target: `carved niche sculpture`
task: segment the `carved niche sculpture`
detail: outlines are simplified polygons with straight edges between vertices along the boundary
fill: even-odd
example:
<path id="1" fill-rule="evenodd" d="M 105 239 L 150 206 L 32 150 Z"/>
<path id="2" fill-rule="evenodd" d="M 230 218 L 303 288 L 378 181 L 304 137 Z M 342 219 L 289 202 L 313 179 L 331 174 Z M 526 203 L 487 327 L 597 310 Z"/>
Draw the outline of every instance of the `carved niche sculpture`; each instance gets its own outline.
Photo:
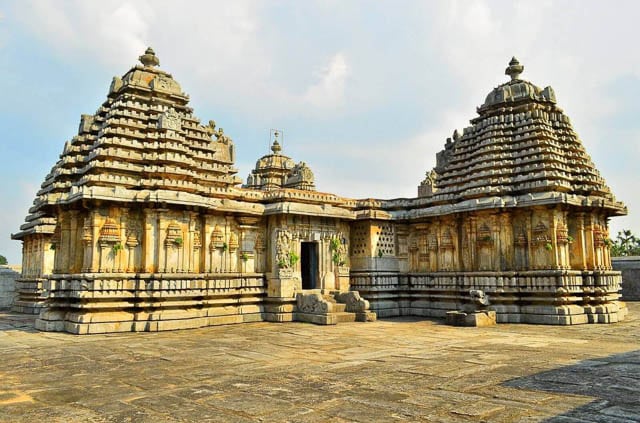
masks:
<path id="1" fill-rule="evenodd" d="M 180 113 L 173 109 L 174 108 L 170 108 L 162 114 L 161 114 L 158 120 L 158 128 L 161 129 L 173 130 L 177 131 L 181 130 L 182 121 Z"/>

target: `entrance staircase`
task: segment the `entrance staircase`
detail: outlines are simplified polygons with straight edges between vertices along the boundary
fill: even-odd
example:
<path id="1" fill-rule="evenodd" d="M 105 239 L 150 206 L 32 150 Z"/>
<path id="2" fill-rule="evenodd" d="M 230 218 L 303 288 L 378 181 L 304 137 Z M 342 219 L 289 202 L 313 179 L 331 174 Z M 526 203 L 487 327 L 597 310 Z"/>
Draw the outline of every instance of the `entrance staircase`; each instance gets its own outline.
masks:
<path id="1" fill-rule="evenodd" d="M 305 290 L 296 295 L 296 305 L 295 320 L 310 323 L 326 325 L 334 325 L 339 323 L 361 321 L 359 322 L 376 321 L 376 314 L 369 309 L 369 302 L 361 297 L 357 291 L 342 292 L 338 291 L 312 290 Z"/>

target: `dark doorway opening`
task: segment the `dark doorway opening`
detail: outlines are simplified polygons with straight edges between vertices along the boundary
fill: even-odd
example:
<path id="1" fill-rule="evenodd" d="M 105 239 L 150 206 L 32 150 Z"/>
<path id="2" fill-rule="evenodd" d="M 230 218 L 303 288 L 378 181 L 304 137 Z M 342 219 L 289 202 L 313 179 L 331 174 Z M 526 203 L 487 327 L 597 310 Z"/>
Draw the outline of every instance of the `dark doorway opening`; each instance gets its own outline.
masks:
<path id="1" fill-rule="evenodd" d="M 301 265 L 302 289 L 316 289 L 318 285 L 317 283 L 318 277 L 318 244 L 315 242 L 301 242 Z"/>

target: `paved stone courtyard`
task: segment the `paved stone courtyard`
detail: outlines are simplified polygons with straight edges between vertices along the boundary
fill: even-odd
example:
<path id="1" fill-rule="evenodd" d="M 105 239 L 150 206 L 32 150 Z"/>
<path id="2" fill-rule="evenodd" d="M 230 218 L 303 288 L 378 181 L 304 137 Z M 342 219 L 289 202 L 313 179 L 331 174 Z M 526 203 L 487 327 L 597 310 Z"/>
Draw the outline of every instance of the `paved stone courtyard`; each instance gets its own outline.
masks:
<path id="1" fill-rule="evenodd" d="M 165 422 L 188 421 L 274 422 L 423 421 L 446 422 L 615 422 L 640 421 L 640 302 L 629 303 L 630 314 L 626 322 L 610 325 L 585 325 L 566 327 L 503 324 L 490 328 L 461 328 L 445 326 L 440 320 L 390 319 L 369 323 L 347 323 L 336 326 L 319 326 L 301 323 L 258 323 L 159 333 L 134 333 L 83 336 L 35 331 L 30 317 L 0 311 L 0 422 L 30 422 Z"/>

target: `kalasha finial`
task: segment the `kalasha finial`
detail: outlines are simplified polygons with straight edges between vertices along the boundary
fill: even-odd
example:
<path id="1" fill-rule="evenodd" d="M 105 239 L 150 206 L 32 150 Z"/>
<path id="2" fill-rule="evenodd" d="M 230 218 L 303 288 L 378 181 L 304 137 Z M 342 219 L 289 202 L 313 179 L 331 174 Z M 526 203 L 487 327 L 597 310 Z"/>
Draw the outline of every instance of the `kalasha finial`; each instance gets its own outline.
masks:
<path id="1" fill-rule="evenodd" d="M 505 70 L 505 74 L 510 76 L 512 81 L 513 80 L 517 80 L 524 69 L 524 66 L 520 64 L 520 62 L 514 57 L 513 56 L 510 62 L 509 61 L 509 65 Z"/>
<path id="2" fill-rule="evenodd" d="M 160 64 L 158 57 L 155 54 L 154 50 L 150 47 L 148 47 L 143 55 L 139 56 L 139 59 L 142 64 L 147 67 L 155 66 L 159 66 Z"/>
<path id="3" fill-rule="evenodd" d="M 272 130 L 272 132 L 274 136 L 274 141 L 271 147 L 272 152 L 275 154 L 279 154 L 279 153 L 282 149 L 280 143 L 278 142 L 278 138 L 280 134 L 280 130 Z"/>
<path id="4" fill-rule="evenodd" d="M 277 139 L 275 139 L 271 147 L 272 152 L 275 154 L 279 154 L 281 150 L 281 147 Z"/>

